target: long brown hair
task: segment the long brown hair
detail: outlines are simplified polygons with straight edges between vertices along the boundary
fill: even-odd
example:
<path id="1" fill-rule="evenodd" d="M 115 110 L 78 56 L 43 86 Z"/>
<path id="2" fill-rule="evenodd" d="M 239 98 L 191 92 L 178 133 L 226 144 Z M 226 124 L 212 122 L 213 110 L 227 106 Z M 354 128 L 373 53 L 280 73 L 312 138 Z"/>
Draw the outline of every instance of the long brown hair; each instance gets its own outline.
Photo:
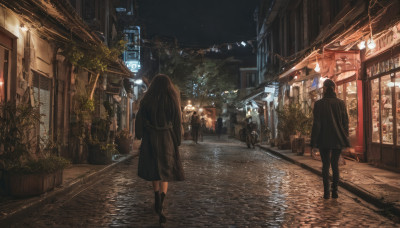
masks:
<path id="1" fill-rule="evenodd" d="M 180 99 L 179 95 L 172 82 L 168 76 L 164 74 L 157 74 L 152 80 L 148 89 L 145 94 L 143 98 L 143 101 L 147 101 L 160 98 L 166 96 L 170 98 L 179 110 L 180 110 Z"/>

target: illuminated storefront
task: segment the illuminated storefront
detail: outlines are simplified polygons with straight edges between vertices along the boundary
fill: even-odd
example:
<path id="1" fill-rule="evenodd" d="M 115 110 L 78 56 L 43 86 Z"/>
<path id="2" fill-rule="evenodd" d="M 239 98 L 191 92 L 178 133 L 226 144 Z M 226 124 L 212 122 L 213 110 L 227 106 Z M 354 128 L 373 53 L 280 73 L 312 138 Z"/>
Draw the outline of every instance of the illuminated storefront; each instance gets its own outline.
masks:
<path id="1" fill-rule="evenodd" d="M 376 40 L 377 45 L 375 49 L 366 53 L 365 75 L 368 85 L 366 105 L 368 105 L 370 111 L 369 116 L 369 134 L 368 141 L 369 147 L 367 151 L 368 157 L 368 162 L 389 168 L 400 169 L 400 44 L 400 24 L 399 24 L 388 30 Z"/>

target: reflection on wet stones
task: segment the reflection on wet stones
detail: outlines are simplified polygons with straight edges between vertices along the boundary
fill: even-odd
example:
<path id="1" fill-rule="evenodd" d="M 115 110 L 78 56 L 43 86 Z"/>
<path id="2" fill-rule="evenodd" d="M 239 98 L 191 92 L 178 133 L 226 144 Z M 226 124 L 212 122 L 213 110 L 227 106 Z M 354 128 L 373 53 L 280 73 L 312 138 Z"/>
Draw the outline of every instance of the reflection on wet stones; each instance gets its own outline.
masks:
<path id="1" fill-rule="evenodd" d="M 357 226 L 392 227 L 398 225 L 352 199 L 353 195 L 340 189 L 340 198 L 336 200 L 323 200 L 322 195 L 322 181 L 319 177 L 299 167 L 273 157 L 258 149 L 248 150 L 244 144 L 235 140 L 206 138 L 204 142 L 196 145 L 189 141 L 185 141 L 181 147 L 181 154 L 186 175 L 186 181 L 182 182 L 171 183 L 166 200 L 166 214 L 168 218 L 167 227 L 298 227 L 302 226 L 337 227 L 353 227 Z M 104 175 L 103 180 L 66 203 L 62 206 L 50 211 L 38 212 L 21 220 L 15 227 L 33 226 L 38 227 L 157 227 L 158 219 L 153 208 L 153 196 L 151 183 L 142 180 L 137 177 L 137 159 L 117 166 L 112 172 Z"/>

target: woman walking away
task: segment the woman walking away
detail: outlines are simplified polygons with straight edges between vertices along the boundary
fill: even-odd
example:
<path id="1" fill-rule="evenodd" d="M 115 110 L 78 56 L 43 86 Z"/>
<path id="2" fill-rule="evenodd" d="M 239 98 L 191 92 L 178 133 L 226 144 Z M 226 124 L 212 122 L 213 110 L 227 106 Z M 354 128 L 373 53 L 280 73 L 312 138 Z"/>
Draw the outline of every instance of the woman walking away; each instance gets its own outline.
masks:
<path id="1" fill-rule="evenodd" d="M 338 160 L 342 149 L 346 147 L 350 147 L 348 136 L 349 136 L 349 127 L 347 110 L 344 101 L 337 98 L 335 91 L 335 84 L 331 79 L 326 79 L 323 84 L 323 98 L 315 102 L 313 113 L 314 117 L 311 138 L 311 148 L 319 148 L 322 163 L 322 171 L 324 191 L 324 198 L 328 200 L 330 196 L 329 187 L 329 170 L 331 164 L 332 166 L 333 179 L 332 188 L 332 198 L 338 198 L 338 194 L 337 192 L 339 176 Z"/>
<path id="2" fill-rule="evenodd" d="M 181 123 L 180 100 L 177 92 L 168 76 L 159 74 L 154 78 L 140 103 L 139 110 L 136 117 L 136 127 L 135 131 L 137 139 L 142 139 L 141 145 L 139 151 L 138 176 L 148 181 L 152 181 L 155 198 L 155 209 L 159 216 L 159 220 L 160 224 L 166 223 L 166 218 L 163 211 L 165 198 L 167 193 L 168 186 L 168 182 L 173 181 L 184 181 L 184 174 L 179 153 L 179 146 L 181 142 Z"/>

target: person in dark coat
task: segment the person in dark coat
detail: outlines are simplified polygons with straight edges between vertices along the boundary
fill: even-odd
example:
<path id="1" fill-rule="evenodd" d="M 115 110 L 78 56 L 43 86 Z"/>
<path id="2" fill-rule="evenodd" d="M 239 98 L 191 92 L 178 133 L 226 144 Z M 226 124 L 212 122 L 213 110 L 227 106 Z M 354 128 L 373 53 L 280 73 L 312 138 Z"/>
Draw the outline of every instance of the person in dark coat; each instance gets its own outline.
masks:
<path id="1" fill-rule="evenodd" d="M 184 173 L 181 162 L 179 151 L 179 147 L 181 143 L 181 121 L 180 100 L 177 92 L 168 76 L 160 74 L 153 78 L 148 90 L 145 94 L 140 103 L 140 107 L 136 116 L 136 127 L 135 131 L 137 139 L 142 139 L 139 151 L 138 176 L 148 181 L 152 181 L 155 197 L 155 209 L 159 216 L 160 224 L 166 222 L 166 218 L 163 212 L 163 204 L 168 188 L 168 182 L 173 181 L 184 181 Z"/>
<path id="2" fill-rule="evenodd" d="M 324 190 L 324 198 L 328 200 L 330 196 L 329 185 L 329 169 L 332 164 L 333 181 L 332 186 L 332 198 L 338 198 L 337 188 L 338 188 L 339 173 L 338 162 L 342 149 L 346 147 L 350 147 L 348 136 L 349 136 L 349 123 L 347 111 L 344 101 L 337 98 L 335 91 L 335 84 L 331 79 L 326 79 L 323 84 L 323 98 L 315 102 L 313 112 L 314 118 L 311 137 L 311 147 L 319 149 L 322 162 L 322 170 Z"/>
<path id="3" fill-rule="evenodd" d="M 223 121 L 221 117 L 218 117 L 216 124 L 216 131 L 218 138 L 219 140 L 220 138 L 220 136 L 222 132 L 223 125 Z"/>
<path id="4" fill-rule="evenodd" d="M 201 123 L 200 118 L 196 111 L 194 111 L 191 118 L 192 134 L 193 140 L 196 144 L 198 143 L 198 139 L 200 127 Z"/>

